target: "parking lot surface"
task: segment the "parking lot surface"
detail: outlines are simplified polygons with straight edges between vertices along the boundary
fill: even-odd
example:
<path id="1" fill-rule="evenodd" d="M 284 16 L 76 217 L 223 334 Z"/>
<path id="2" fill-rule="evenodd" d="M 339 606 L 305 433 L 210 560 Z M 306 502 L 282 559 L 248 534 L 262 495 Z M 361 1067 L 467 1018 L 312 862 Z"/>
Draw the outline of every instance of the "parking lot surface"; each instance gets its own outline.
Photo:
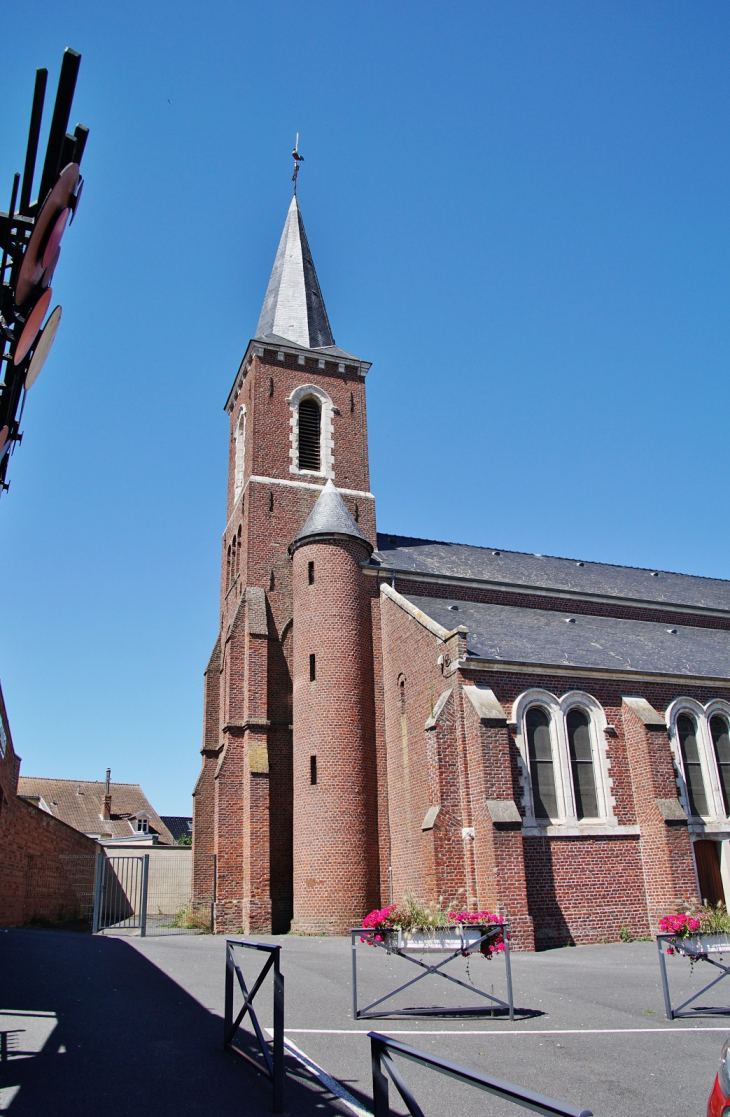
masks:
<path id="1" fill-rule="evenodd" d="M 592 1110 L 596 1117 L 691 1117 L 704 1115 L 722 1044 L 730 1030 L 730 1018 L 697 1012 L 692 1019 L 665 1021 L 655 943 L 614 944 L 511 955 L 517 1019 L 511 1023 L 505 1015 L 458 1017 L 447 1011 L 470 1002 L 467 992 L 429 977 L 398 996 L 393 1007 L 442 1005 L 443 1015 L 352 1020 L 349 939 L 260 936 L 259 941 L 281 944 L 286 1001 L 286 1030 L 292 1079 L 287 1092 L 288 1113 L 358 1113 L 371 1108 L 370 1028 L 460 1064 Z M 26 1030 L 18 1035 L 32 1050 L 24 1060 L 12 1057 L 3 1066 L 2 1110 L 14 1114 L 126 1114 L 153 1103 L 156 1115 L 270 1113 L 269 1085 L 221 1049 L 225 939 L 207 936 L 118 939 L 33 931 L 7 931 L 0 936 L 5 1020 Z M 425 1114 L 512 1115 L 525 1111 L 404 1062 L 401 1068 Z M 359 945 L 360 1004 L 375 999 L 416 973 L 403 959 Z M 452 963 L 454 975 L 505 998 L 505 961 L 473 958 Z M 686 959 L 670 958 L 669 977 L 675 1003 L 709 980 L 699 964 L 692 973 Z M 270 991 L 265 985 L 257 999 L 262 1027 L 272 1026 Z M 716 987 L 703 1004 L 719 1007 L 730 1002 L 730 980 Z M 260 956 L 244 959 L 244 971 L 251 980 L 262 963 Z M 393 1111 L 405 1111 L 391 1086 Z"/>

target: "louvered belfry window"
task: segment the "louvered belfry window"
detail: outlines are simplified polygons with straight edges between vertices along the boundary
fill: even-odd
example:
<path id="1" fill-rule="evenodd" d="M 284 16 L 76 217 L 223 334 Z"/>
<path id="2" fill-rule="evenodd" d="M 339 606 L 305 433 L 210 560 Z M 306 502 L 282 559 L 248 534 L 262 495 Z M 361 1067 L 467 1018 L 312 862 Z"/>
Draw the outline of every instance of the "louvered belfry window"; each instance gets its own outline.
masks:
<path id="1" fill-rule="evenodd" d="M 299 429 L 298 468 L 302 470 L 321 471 L 320 446 L 321 410 L 317 401 L 307 397 L 299 404 Z"/>

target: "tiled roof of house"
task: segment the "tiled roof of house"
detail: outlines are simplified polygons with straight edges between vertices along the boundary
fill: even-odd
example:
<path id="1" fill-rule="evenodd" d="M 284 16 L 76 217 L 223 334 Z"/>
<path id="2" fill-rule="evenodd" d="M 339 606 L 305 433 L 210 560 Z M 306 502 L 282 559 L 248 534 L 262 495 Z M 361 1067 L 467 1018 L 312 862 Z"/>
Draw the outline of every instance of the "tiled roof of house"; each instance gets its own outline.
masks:
<path id="1" fill-rule="evenodd" d="M 542 593 L 551 590 L 588 598 L 611 598 L 662 605 L 674 605 L 705 610 L 730 612 L 730 581 L 720 579 L 501 550 L 378 533 L 378 549 L 373 554 L 369 564 L 409 573 L 482 581 L 495 584 L 504 589 L 514 586 L 523 589 L 533 588 Z"/>
<path id="2" fill-rule="evenodd" d="M 101 817 L 102 800 L 105 793 L 105 783 L 101 781 L 85 781 L 19 776 L 18 794 L 26 798 L 43 800 L 42 807 L 61 820 L 81 832 L 92 835 L 109 834 L 113 839 L 130 838 L 136 833 L 134 824 L 129 820 L 142 810 L 148 814 L 150 831 L 159 835 L 159 842 L 163 844 L 175 844 L 171 832 L 151 806 L 140 786 L 136 784 L 111 783 L 111 818 L 107 820 Z"/>
<path id="3" fill-rule="evenodd" d="M 192 835 L 192 826 L 193 820 L 192 816 L 160 816 L 162 821 L 167 827 L 176 843 L 182 837 L 187 837 Z"/>
<path id="4" fill-rule="evenodd" d="M 726 630 L 534 609 L 414 595 L 404 595 L 411 604 L 449 631 L 462 624 L 468 629 L 467 654 L 492 661 L 557 667 L 585 667 L 621 672 L 730 679 L 730 631 Z"/>

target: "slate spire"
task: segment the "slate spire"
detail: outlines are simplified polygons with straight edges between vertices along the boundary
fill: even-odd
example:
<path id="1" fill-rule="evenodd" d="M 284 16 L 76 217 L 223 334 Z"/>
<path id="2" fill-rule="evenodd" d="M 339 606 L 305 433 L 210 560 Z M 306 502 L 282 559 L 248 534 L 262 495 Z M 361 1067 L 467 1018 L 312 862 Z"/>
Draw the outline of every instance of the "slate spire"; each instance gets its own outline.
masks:
<path id="1" fill-rule="evenodd" d="M 361 542 L 371 551 L 373 549 L 348 509 L 332 480 L 328 479 L 311 512 L 291 545 L 290 550 L 294 550 L 304 542 L 318 536 L 345 536 L 356 539 Z"/>
<path id="2" fill-rule="evenodd" d="M 256 332 L 257 339 L 273 335 L 307 348 L 318 348 L 335 345 L 297 200 L 296 194 L 291 202 L 271 274 Z"/>

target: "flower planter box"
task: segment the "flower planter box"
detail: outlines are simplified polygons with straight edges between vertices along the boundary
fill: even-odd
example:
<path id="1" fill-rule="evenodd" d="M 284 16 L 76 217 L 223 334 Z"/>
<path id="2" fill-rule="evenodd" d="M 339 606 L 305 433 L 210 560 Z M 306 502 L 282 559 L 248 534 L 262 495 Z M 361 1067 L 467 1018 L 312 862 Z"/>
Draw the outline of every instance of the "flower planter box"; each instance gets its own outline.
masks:
<path id="1" fill-rule="evenodd" d="M 670 941 L 673 948 L 684 954 L 697 955 L 725 953 L 730 953 L 730 934 L 724 933 L 699 934 L 682 937 L 673 937 Z"/>
<path id="2" fill-rule="evenodd" d="M 479 950 L 480 939 L 488 932 L 488 926 L 475 924 L 434 928 L 426 931 L 405 931 L 398 929 L 381 932 L 386 949 L 409 952 L 428 953 L 452 953 L 459 950 L 470 951 Z"/>

